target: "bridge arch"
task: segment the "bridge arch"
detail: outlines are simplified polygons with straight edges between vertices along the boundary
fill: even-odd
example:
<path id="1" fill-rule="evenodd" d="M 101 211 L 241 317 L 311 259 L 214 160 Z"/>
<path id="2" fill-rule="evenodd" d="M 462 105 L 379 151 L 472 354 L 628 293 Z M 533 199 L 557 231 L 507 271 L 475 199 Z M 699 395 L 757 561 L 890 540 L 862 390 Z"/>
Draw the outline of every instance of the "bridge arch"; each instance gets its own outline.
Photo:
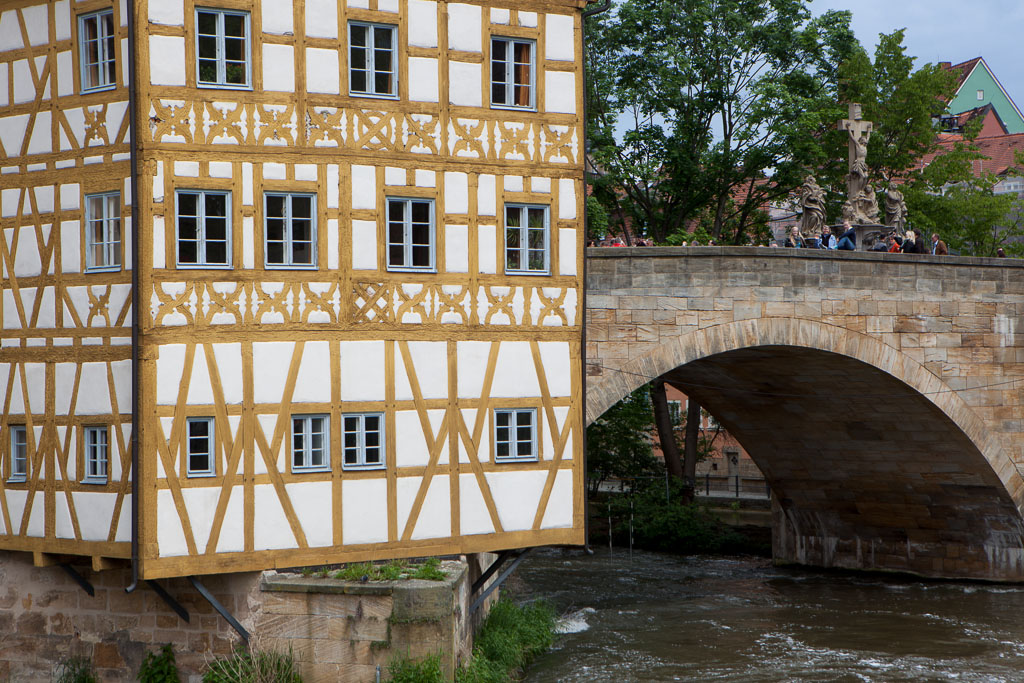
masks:
<path id="1" fill-rule="evenodd" d="M 742 443 L 766 475 L 775 492 L 774 547 L 776 559 L 820 566 L 908 571 L 931 576 L 1024 580 L 1024 480 L 999 440 L 961 396 L 921 363 L 876 337 L 817 320 L 786 317 L 763 317 L 712 325 L 666 341 L 613 368 L 589 367 L 586 422 L 591 422 L 628 393 L 655 377 L 664 376 L 706 406 Z M 814 410 L 833 399 L 839 410 Z"/>

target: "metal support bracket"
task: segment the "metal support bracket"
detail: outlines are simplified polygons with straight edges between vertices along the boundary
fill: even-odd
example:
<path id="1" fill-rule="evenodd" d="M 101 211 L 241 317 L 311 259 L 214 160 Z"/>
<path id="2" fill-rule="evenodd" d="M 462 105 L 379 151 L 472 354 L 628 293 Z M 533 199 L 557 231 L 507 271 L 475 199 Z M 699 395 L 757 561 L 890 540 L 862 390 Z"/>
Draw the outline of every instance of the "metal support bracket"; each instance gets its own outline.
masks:
<path id="1" fill-rule="evenodd" d="M 95 590 L 92 584 L 86 579 L 72 566 L 68 563 L 61 563 L 60 565 L 65 572 L 91 597 L 95 597 Z"/>
<path id="2" fill-rule="evenodd" d="M 161 586 L 154 580 L 147 580 L 145 581 L 169 607 L 183 620 L 188 623 L 190 619 L 188 611 L 179 603 Z"/>
<path id="3" fill-rule="evenodd" d="M 187 577 L 193 586 L 232 627 L 237 632 L 248 648 L 250 636 L 247 631 L 234 617 L 209 591 L 196 577 L 192 576 Z"/>
<path id="4" fill-rule="evenodd" d="M 491 565 L 483 572 L 481 576 L 474 581 L 472 585 L 470 595 L 475 595 L 486 583 L 490 578 L 513 553 L 513 550 L 503 550 Z"/>
<path id="5" fill-rule="evenodd" d="M 468 614 L 471 615 L 475 613 L 491 593 L 500 586 L 515 569 L 518 565 L 529 553 L 531 549 L 528 548 L 521 551 L 504 571 L 499 575 L 497 579 L 478 596 L 469 607 Z"/>

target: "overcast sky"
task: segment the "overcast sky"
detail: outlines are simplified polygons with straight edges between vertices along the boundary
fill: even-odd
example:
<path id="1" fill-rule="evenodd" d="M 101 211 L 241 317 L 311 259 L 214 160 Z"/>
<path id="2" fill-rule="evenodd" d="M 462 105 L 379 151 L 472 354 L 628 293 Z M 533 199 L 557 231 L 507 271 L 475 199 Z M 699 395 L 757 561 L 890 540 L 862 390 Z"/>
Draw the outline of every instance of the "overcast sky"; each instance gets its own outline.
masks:
<path id="1" fill-rule="evenodd" d="M 1021 58 L 1021 30 L 1024 26 L 1024 0 L 852 0 L 811 0 L 812 11 L 819 14 L 831 9 L 849 9 L 853 11 L 852 26 L 858 38 L 872 56 L 880 34 L 905 27 L 905 43 L 908 54 L 919 57 L 919 63 L 948 61 L 956 64 L 982 55 L 1018 107 L 1024 104 L 1024 71 Z"/>

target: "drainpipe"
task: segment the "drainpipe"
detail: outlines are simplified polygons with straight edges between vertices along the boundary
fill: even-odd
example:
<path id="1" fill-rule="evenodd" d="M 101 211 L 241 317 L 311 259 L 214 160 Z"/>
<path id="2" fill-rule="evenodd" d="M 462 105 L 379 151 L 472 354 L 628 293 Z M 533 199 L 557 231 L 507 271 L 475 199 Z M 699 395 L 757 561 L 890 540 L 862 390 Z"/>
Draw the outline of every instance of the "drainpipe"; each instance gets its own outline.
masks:
<path id="1" fill-rule="evenodd" d="M 587 446 L 586 399 L 587 393 L 586 334 L 586 296 L 587 260 L 586 255 L 587 243 L 589 235 L 589 219 L 587 209 L 587 142 L 588 116 L 586 40 L 585 27 L 587 18 L 608 10 L 611 6 L 611 0 L 606 0 L 603 4 L 581 13 L 582 20 L 581 25 L 584 51 L 582 65 L 582 71 L 584 95 L 583 106 L 583 138 L 581 145 L 584 173 L 583 179 L 584 209 L 583 223 L 584 229 L 584 254 L 582 274 L 583 285 L 580 299 L 581 349 L 581 409 L 582 413 L 581 426 L 582 436 L 584 488 L 583 494 L 584 506 L 584 521 L 585 549 L 588 554 L 593 553 L 589 545 L 589 483 L 587 475 Z"/>
<path id="2" fill-rule="evenodd" d="M 141 318 L 139 282 L 140 255 L 139 238 L 140 233 L 139 190 L 139 163 L 137 151 L 138 136 L 136 56 L 136 4 L 134 0 L 121 0 L 127 2 L 128 44 L 129 136 L 130 152 L 131 196 L 132 332 L 132 428 L 130 444 L 131 450 L 131 554 L 132 582 L 125 590 L 130 593 L 136 589 L 140 580 L 139 565 L 139 449 L 140 415 L 140 359 L 139 336 Z"/>

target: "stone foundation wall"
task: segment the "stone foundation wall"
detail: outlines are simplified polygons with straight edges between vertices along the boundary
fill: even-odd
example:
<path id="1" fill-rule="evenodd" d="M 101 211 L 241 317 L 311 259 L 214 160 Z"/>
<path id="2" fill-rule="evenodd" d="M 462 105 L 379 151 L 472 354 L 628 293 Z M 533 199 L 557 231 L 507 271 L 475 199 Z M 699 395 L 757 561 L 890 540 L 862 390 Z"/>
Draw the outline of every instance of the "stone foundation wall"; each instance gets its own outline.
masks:
<path id="1" fill-rule="evenodd" d="M 471 619 L 467 616 L 472 582 L 493 555 L 474 555 L 465 560 L 442 563 L 450 578 L 445 582 L 412 581 L 358 584 L 273 572 L 228 574 L 198 577 L 220 603 L 251 633 L 257 647 L 284 650 L 291 648 L 306 683 L 344 681 L 373 681 L 379 664 L 383 673 L 394 656 L 421 657 L 440 652 L 445 670 L 451 672 L 470 654 L 475 623 L 487 612 L 483 608 Z M 34 567 L 31 554 L 0 551 L 0 681 L 23 683 L 50 682 L 61 661 L 81 656 L 91 661 L 98 679 L 105 682 L 136 680 L 143 658 L 166 643 L 173 644 L 182 683 L 198 683 L 208 661 L 230 653 L 241 639 L 186 579 L 162 580 L 158 583 L 188 611 L 190 619 L 187 624 L 144 582 L 130 595 L 123 590 L 132 580 L 129 566 L 94 572 L 85 566 L 75 567 L 95 588 L 92 598 L 59 566 Z"/>

